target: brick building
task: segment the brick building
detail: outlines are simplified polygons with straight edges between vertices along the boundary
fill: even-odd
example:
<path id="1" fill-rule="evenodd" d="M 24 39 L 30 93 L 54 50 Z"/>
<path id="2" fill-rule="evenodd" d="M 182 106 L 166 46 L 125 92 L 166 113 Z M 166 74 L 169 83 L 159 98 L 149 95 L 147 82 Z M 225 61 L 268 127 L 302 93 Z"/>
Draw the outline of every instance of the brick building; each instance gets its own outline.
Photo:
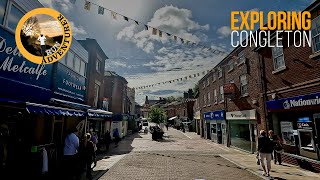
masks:
<path id="1" fill-rule="evenodd" d="M 293 43 L 293 34 L 290 35 L 291 44 L 288 44 L 287 38 L 287 34 L 283 35 L 282 47 L 268 48 L 270 47 L 262 48 L 258 47 L 254 50 L 259 54 L 262 70 L 262 76 L 264 77 L 263 86 L 263 98 L 266 102 L 267 118 L 268 127 L 274 130 L 275 133 L 282 137 L 284 145 L 284 152 L 282 155 L 284 161 L 294 164 L 303 166 L 319 172 L 320 168 L 319 162 L 309 160 L 312 159 L 319 160 L 319 139 L 316 139 L 320 132 L 320 127 L 318 122 L 320 119 L 320 89 L 320 63 L 319 61 L 320 57 L 319 34 L 318 30 L 320 22 L 320 4 L 317 0 L 307 8 L 306 11 L 311 11 L 312 17 L 312 24 L 311 28 L 312 38 L 312 48 L 308 47 L 302 47 L 296 48 Z"/>
<path id="2" fill-rule="evenodd" d="M 124 114 L 128 113 L 127 93 L 127 83 L 128 83 L 125 78 L 119 75 L 112 71 L 107 71 L 105 72 L 104 81 L 104 96 L 108 98 L 109 100 L 109 110 L 113 112 L 115 114 Z"/>
<path id="3" fill-rule="evenodd" d="M 103 80 L 104 76 L 105 60 L 108 58 L 96 40 L 87 38 L 86 40 L 79 40 L 78 42 L 88 51 L 89 55 L 89 60 L 87 70 L 87 88 L 88 86 L 86 100 L 87 105 L 89 105 L 100 109 L 102 108 L 103 94 L 104 96 L 103 87 Z"/>

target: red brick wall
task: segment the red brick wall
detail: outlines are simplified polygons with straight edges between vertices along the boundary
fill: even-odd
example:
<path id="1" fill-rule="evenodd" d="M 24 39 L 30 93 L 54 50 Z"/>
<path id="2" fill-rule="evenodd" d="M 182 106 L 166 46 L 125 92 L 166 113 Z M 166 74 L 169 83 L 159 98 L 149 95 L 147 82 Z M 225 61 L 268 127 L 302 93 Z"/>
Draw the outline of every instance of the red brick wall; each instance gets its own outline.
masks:
<path id="1" fill-rule="evenodd" d="M 109 100 L 109 111 L 111 111 L 116 114 L 119 113 L 127 113 L 125 112 L 124 112 L 122 107 L 125 106 L 126 106 L 126 92 L 124 92 L 126 86 L 126 82 L 121 78 L 116 77 L 112 76 L 111 77 L 105 76 L 104 83 L 105 81 L 105 85 L 104 87 L 105 91 L 105 95 Z"/>

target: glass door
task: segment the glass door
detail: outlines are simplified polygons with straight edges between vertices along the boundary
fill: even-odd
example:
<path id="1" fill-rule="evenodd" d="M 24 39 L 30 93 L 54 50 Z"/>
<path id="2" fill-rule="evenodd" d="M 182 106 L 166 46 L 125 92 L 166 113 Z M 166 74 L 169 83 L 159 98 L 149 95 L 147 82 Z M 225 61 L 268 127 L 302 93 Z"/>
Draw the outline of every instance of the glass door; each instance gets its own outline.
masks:
<path id="1" fill-rule="evenodd" d="M 315 145 L 318 157 L 319 160 L 320 158 L 320 154 L 319 150 L 320 151 L 319 147 L 320 141 L 320 136 L 319 138 L 320 134 L 320 114 L 314 114 L 313 119 L 314 119 L 315 129 Z"/>

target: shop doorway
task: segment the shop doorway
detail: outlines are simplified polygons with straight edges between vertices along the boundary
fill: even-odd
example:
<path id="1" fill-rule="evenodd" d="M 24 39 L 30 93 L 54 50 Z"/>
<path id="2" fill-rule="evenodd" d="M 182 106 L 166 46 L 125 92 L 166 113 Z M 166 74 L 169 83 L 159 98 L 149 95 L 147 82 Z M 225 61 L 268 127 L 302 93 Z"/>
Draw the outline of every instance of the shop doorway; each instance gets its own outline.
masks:
<path id="1" fill-rule="evenodd" d="M 314 114 L 313 119 L 314 119 L 315 129 L 315 143 L 317 154 L 319 160 L 320 158 L 320 151 L 319 147 L 320 141 L 320 136 L 319 138 L 320 134 L 320 114 Z"/>
<path id="2" fill-rule="evenodd" d="M 210 139 L 211 141 L 211 134 L 210 127 L 210 123 L 206 123 L 207 131 L 207 139 Z"/>
<path id="3" fill-rule="evenodd" d="M 217 123 L 217 142 L 218 144 L 222 144 L 222 128 L 221 123 Z"/>

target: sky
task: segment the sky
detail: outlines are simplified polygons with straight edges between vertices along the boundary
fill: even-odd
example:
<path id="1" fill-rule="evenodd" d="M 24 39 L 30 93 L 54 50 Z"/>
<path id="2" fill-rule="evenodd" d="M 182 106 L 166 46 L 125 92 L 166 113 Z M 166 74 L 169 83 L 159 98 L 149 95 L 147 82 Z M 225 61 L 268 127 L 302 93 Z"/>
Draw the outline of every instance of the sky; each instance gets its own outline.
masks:
<path id="1" fill-rule="evenodd" d="M 203 77 L 202 72 L 211 69 L 224 58 L 225 55 L 219 54 L 215 54 L 198 46 L 189 46 L 173 40 L 164 34 L 161 38 L 156 35 L 152 35 L 152 29 L 145 31 L 143 25 L 137 25 L 132 21 L 125 21 L 119 14 L 116 19 L 113 19 L 110 12 L 106 10 L 104 15 L 98 15 L 98 6 L 91 6 L 90 12 L 84 9 L 84 0 L 76 0 L 76 4 L 71 4 L 69 0 L 39 0 L 44 6 L 53 8 L 64 14 L 71 23 L 74 37 L 78 39 L 92 38 L 96 39 L 106 54 L 109 58 L 106 62 L 106 70 L 114 71 L 127 79 L 129 87 L 138 87 L 162 82 L 180 78 L 198 73 L 200 73 L 200 76 L 191 78 L 190 80 L 164 84 L 149 88 L 136 90 L 136 102 L 140 104 L 144 104 L 145 96 L 149 96 L 149 99 L 159 99 L 159 97 L 178 96 L 182 96 L 184 91 L 194 87 L 197 82 Z M 232 51 L 230 40 L 230 15 L 231 11 L 248 11 L 252 10 L 268 12 L 269 11 L 301 11 L 313 2 L 313 0 L 221 0 L 125 0 L 89 0 L 103 7 L 148 25 L 208 47 L 226 52 Z"/>
<path id="2" fill-rule="evenodd" d="M 62 28 L 59 22 L 50 16 L 46 15 L 37 15 L 36 17 L 38 18 L 40 30 L 42 34 L 44 34 L 46 36 L 53 37 L 57 36 L 62 35 Z"/>

